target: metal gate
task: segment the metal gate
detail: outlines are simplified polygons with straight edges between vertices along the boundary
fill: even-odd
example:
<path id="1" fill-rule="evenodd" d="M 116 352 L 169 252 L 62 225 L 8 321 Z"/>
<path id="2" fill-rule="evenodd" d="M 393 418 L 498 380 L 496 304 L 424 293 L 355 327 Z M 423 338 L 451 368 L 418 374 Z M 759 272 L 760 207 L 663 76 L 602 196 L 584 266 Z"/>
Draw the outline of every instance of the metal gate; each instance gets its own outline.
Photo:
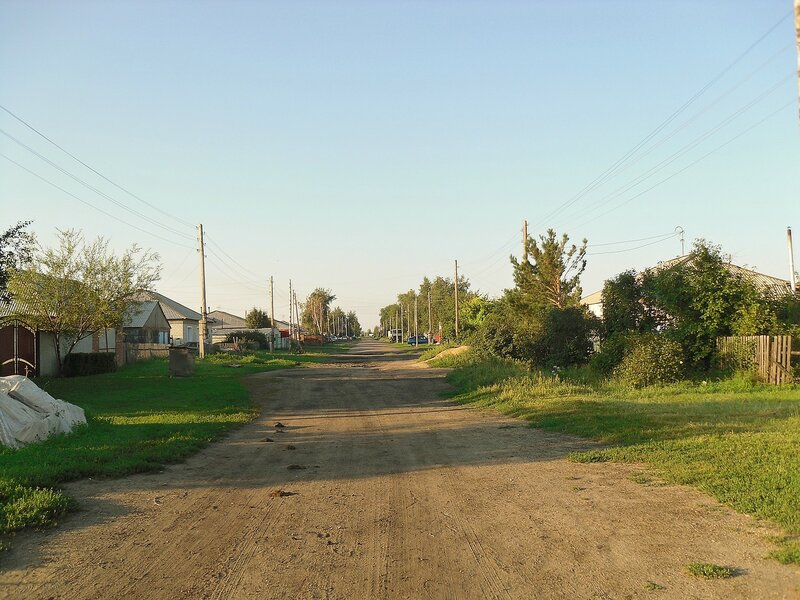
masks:
<path id="1" fill-rule="evenodd" d="M 36 333 L 17 320 L 0 326 L 0 375 L 4 376 L 18 374 L 28 376 L 36 375 L 37 355 L 37 338 Z"/>

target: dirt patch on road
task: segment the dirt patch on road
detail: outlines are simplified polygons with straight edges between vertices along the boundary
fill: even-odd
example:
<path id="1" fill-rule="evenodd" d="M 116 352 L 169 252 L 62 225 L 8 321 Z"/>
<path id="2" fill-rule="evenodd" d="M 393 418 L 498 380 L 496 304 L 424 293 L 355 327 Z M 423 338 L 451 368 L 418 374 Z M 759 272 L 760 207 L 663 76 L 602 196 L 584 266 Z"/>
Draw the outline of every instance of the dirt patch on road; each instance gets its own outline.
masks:
<path id="1" fill-rule="evenodd" d="M 0 598 L 34 598 L 653 598 L 795 598 L 800 584 L 799 570 L 766 559 L 770 530 L 749 517 L 733 513 L 697 491 L 685 487 L 640 485 L 630 478 L 642 469 L 628 465 L 571 463 L 568 453 L 593 447 L 586 440 L 539 431 L 489 412 L 453 405 L 439 396 L 446 386 L 441 369 L 420 369 L 372 341 L 357 346 L 348 363 L 264 374 L 248 379 L 254 399 L 264 408 L 260 418 L 185 462 L 158 473 L 110 481 L 83 481 L 66 487 L 83 509 L 54 530 L 19 534 L 0 567 Z M 686 564 L 705 561 L 735 568 L 739 576 L 709 582 L 689 575 Z M 279 437 L 281 444 L 264 442 Z"/>

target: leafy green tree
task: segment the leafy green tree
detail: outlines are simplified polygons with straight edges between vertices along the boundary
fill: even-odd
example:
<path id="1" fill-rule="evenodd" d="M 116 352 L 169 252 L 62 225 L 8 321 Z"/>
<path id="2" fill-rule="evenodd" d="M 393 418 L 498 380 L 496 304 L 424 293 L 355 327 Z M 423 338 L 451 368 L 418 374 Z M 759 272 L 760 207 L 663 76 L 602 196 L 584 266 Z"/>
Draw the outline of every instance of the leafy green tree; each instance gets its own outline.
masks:
<path id="1" fill-rule="evenodd" d="M 603 321 L 605 337 L 620 333 L 631 331 L 639 331 L 647 328 L 646 312 L 642 299 L 642 290 L 638 274 L 633 270 L 628 270 L 605 282 L 602 293 L 603 311 Z"/>
<path id="2" fill-rule="evenodd" d="M 361 326 L 356 314 L 354 311 L 349 311 L 346 316 L 347 328 L 347 332 L 350 336 L 359 337 L 361 336 L 362 332 Z"/>
<path id="3" fill-rule="evenodd" d="M 253 308 L 245 313 L 245 323 L 248 329 L 256 329 L 267 328 L 271 326 L 269 315 L 265 311 L 253 306 Z"/>
<path id="4" fill-rule="evenodd" d="M 8 290 L 8 282 L 13 270 L 23 268 L 29 264 L 33 255 L 34 237 L 25 229 L 30 225 L 31 221 L 21 221 L 0 234 L 0 303 L 6 303 L 10 301 L 11 295 Z"/>
<path id="5" fill-rule="evenodd" d="M 307 298 L 302 307 L 301 320 L 302 326 L 308 331 L 312 331 L 321 335 L 326 333 L 327 321 L 331 303 L 336 297 L 330 290 L 322 288 L 316 288 Z"/>
<path id="6" fill-rule="evenodd" d="M 68 356 L 80 340 L 104 329 L 120 327 L 126 314 L 136 303 L 141 290 L 151 289 L 160 276 L 159 255 L 133 245 L 118 257 L 109 250 L 109 241 L 101 237 L 90 243 L 86 243 L 81 233 L 75 230 L 58 230 L 58 247 L 52 248 L 36 247 L 28 268 L 13 271 L 7 289 L 19 302 L 21 313 L 15 316 L 32 327 L 52 332 L 59 371 L 62 369 L 62 358 Z"/>

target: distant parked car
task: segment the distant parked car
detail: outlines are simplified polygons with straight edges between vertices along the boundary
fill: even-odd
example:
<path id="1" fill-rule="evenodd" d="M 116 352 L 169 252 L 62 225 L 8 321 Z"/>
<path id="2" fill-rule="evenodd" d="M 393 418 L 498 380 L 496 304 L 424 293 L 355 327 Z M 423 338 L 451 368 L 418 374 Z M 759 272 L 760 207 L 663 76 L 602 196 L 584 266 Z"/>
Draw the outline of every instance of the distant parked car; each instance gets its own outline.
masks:
<path id="1" fill-rule="evenodd" d="M 418 337 L 418 341 L 416 337 L 412 336 L 408 338 L 408 344 L 411 345 L 419 345 L 428 344 L 428 338 L 423 335 Z"/>

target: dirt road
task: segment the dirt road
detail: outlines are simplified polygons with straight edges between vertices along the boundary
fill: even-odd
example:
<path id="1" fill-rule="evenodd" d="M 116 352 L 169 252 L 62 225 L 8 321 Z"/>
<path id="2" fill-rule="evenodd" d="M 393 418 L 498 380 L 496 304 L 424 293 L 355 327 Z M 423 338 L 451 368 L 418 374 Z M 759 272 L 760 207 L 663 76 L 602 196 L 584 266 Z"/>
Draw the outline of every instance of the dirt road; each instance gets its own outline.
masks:
<path id="1" fill-rule="evenodd" d="M 565 459 L 569 452 L 592 446 L 586 441 L 538 431 L 491 413 L 453 405 L 437 395 L 446 388 L 441 370 L 421 368 L 379 343 L 363 342 L 340 364 L 257 375 L 249 380 L 254 399 L 263 407 L 262 417 L 187 461 L 159 473 L 116 480 L 85 481 L 67 487 L 83 508 L 54 530 L 19 535 L 0 566 L 0 598 L 348 598 L 796 598 L 800 593 L 800 570 L 767 559 L 769 530 L 750 518 L 731 512 L 698 492 L 678 486 L 647 487 L 629 480 L 636 467 L 611 464 L 574 464 Z M 698 561 L 734 566 L 741 574 L 729 580 L 700 581 L 685 573 L 685 564 Z"/>

